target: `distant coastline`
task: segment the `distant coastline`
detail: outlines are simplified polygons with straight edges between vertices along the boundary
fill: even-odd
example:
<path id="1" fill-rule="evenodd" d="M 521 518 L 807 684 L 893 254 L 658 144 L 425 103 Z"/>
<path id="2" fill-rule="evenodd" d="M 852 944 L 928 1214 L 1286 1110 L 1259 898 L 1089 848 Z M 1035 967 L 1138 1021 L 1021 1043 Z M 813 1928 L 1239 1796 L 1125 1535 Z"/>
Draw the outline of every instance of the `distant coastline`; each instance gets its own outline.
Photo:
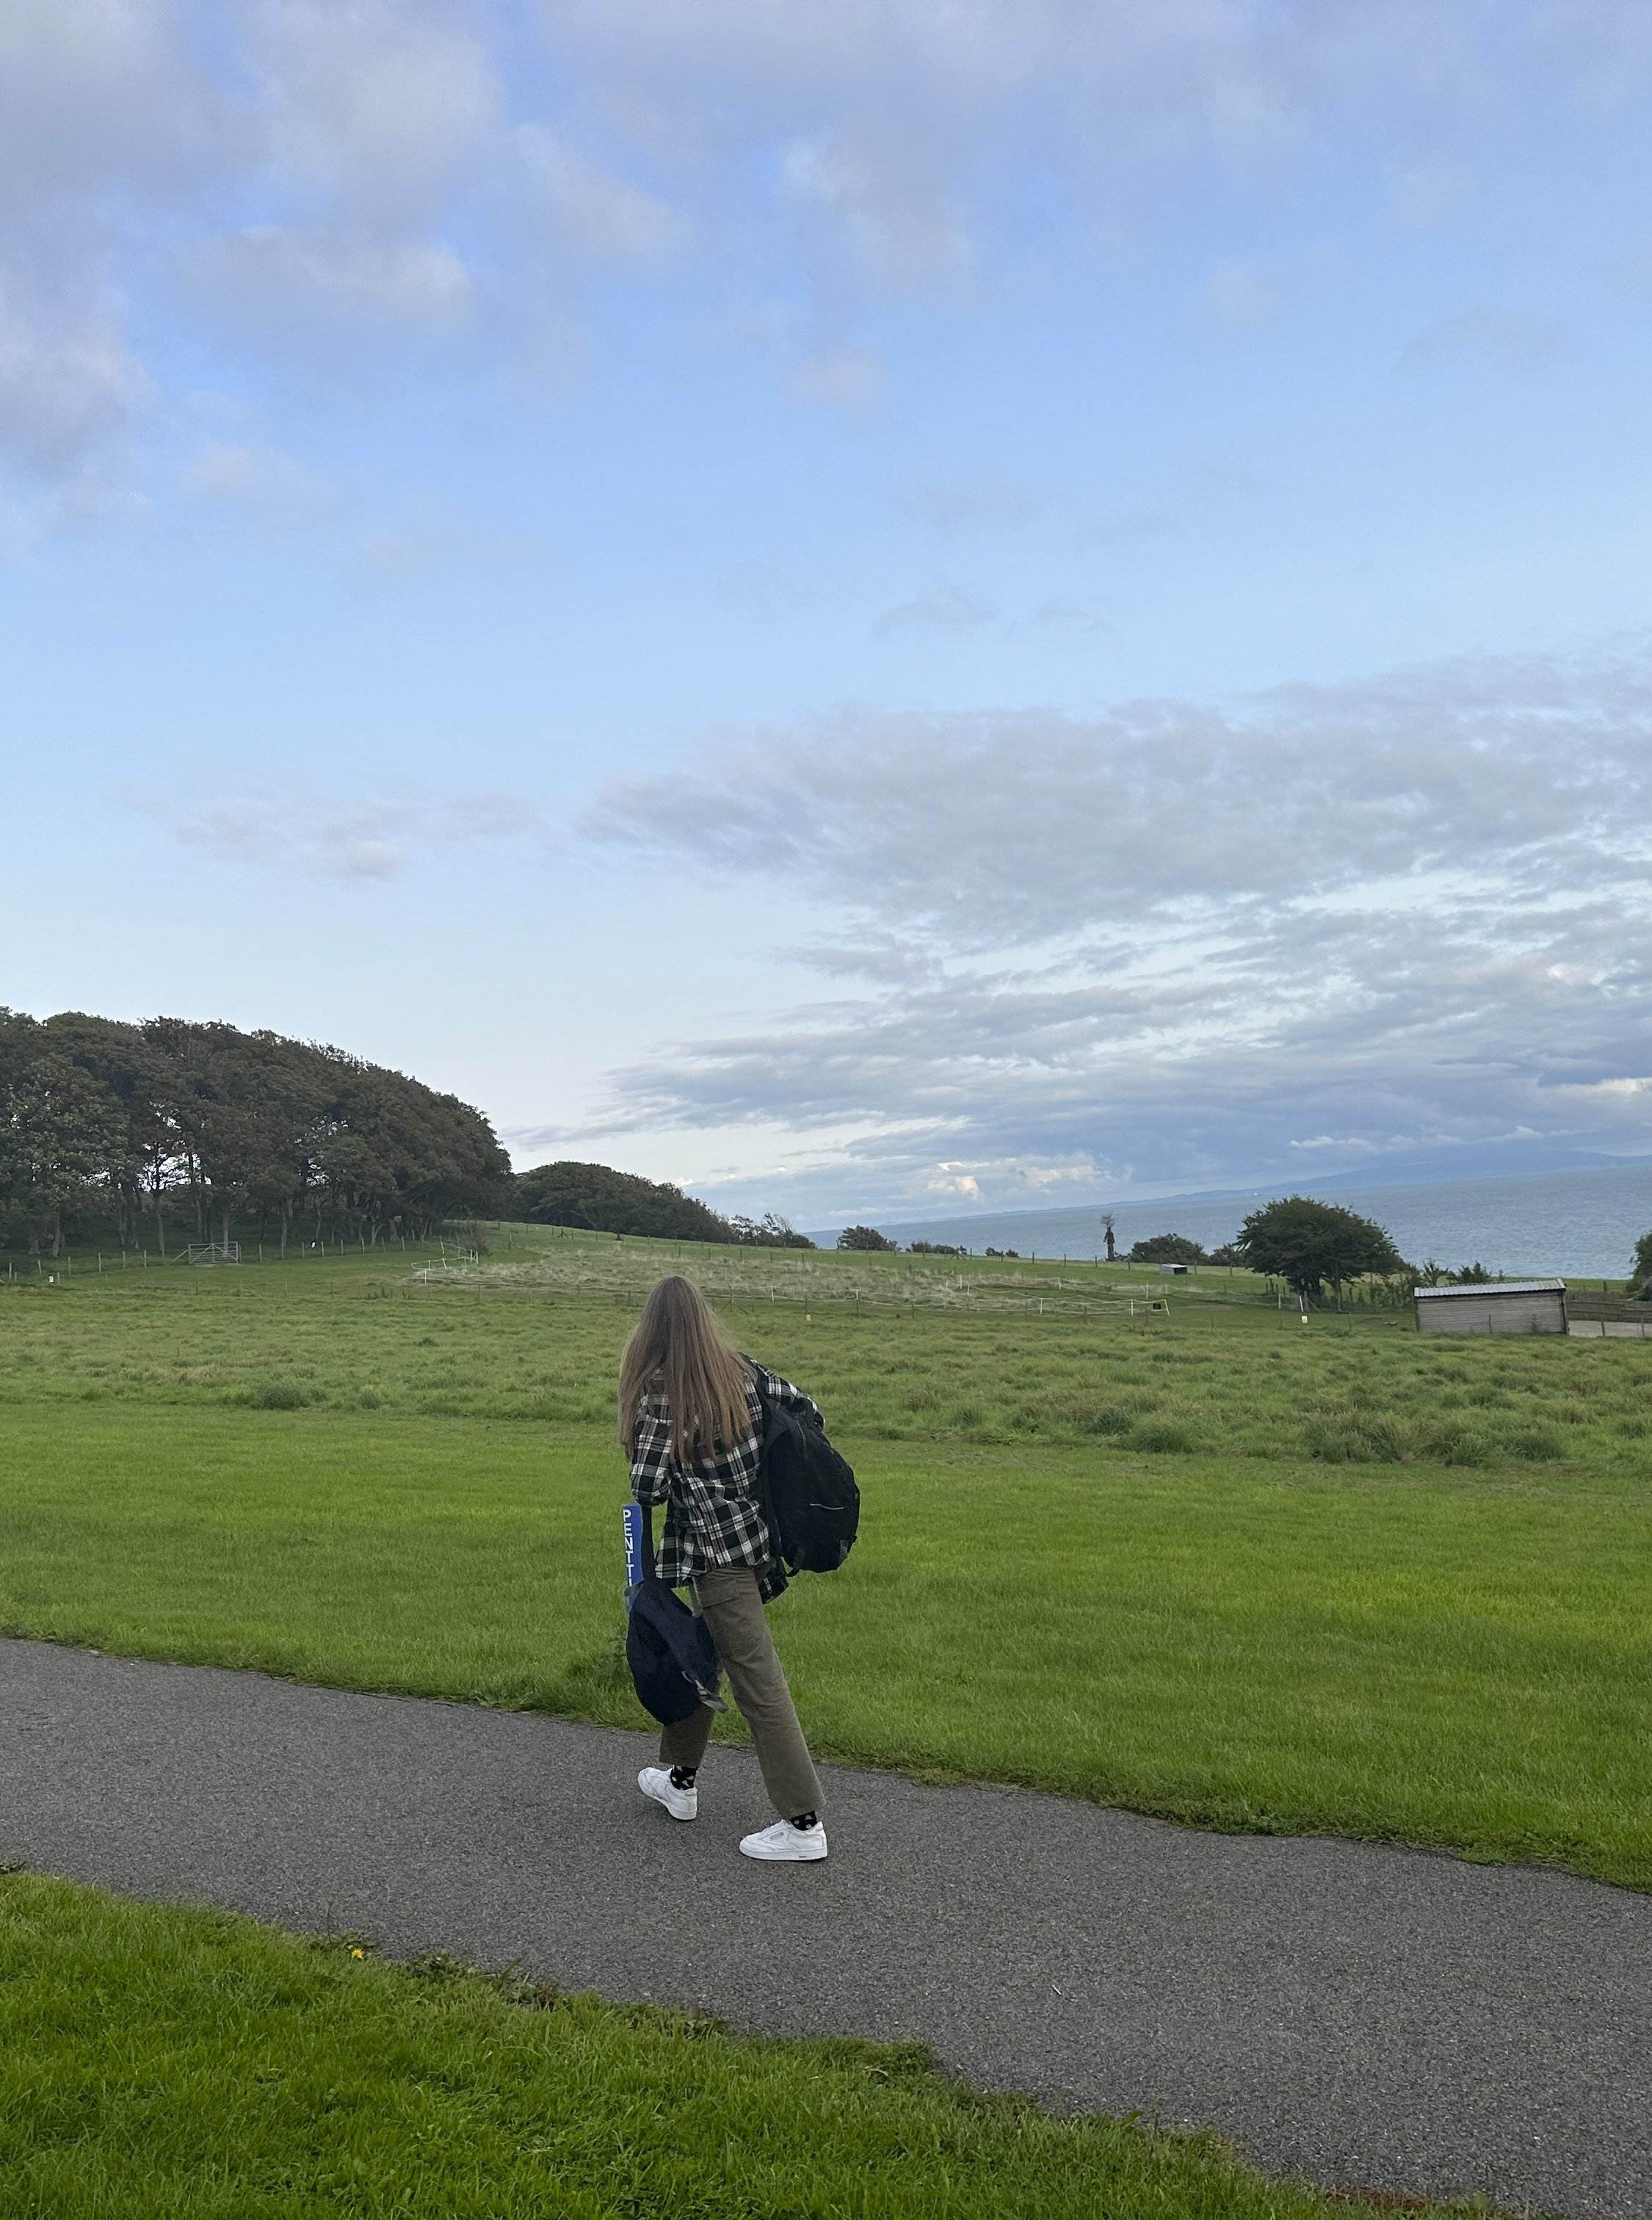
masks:
<path id="1" fill-rule="evenodd" d="M 1386 1225 L 1409 1261 L 1419 1264 L 1430 1258 L 1453 1266 L 1477 1260 L 1498 1273 L 1549 1272 L 1615 1279 L 1626 1275 L 1635 1240 L 1652 1226 L 1652 1156 L 1620 1159 L 1587 1158 L 1567 1167 L 1463 1176 L 1418 1169 L 1402 1182 L 1362 1183 L 1355 1173 L 1261 1183 L 1256 1186 L 1020 1210 L 963 1213 L 920 1219 L 876 1218 L 882 1230 L 904 1244 L 913 1238 L 953 1242 L 979 1252 L 989 1245 L 1034 1255 L 1091 1258 L 1105 1254 L 1100 1218 L 1112 1214 L 1119 1250 L 1153 1232 L 1180 1232 L 1211 1248 L 1231 1238 L 1250 1208 L 1280 1194 L 1301 1193 L 1332 1200 Z M 839 1228 L 808 1229 L 815 1239 L 829 1246 Z"/>

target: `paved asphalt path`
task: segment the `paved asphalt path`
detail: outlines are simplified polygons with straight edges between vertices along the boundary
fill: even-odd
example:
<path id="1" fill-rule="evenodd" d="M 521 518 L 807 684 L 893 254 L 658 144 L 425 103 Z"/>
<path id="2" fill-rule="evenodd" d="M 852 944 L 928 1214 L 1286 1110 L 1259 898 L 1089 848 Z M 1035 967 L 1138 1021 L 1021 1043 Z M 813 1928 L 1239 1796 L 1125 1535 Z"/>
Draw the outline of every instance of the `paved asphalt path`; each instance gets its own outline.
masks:
<path id="1" fill-rule="evenodd" d="M 1337 1841 L 1212 1836 L 1020 1790 L 926 1787 L 888 1773 L 828 1769 L 832 1857 L 823 1867 L 757 1868 L 736 1855 L 739 1834 L 769 1817 L 751 1758 L 714 1749 L 702 1779 L 701 1820 L 682 1827 L 639 1798 L 633 1775 L 651 1754 L 644 1737 L 534 1716 L 293 1686 L 260 1675 L 123 1660 L 21 1641 L 0 1643 L 0 1855 L 134 1895 L 209 1901 L 309 1931 L 365 1930 L 394 1955 L 439 1949 L 487 1967 L 513 1963 L 566 1987 L 695 2008 L 759 2030 L 926 2039 L 959 2075 L 1088 2108 L 1215 2125 L 1268 2167 L 1347 2188 L 1493 2196 L 1513 2210 L 1609 2220 L 1652 2217 L 1652 1899 L 1566 1876 Z"/>

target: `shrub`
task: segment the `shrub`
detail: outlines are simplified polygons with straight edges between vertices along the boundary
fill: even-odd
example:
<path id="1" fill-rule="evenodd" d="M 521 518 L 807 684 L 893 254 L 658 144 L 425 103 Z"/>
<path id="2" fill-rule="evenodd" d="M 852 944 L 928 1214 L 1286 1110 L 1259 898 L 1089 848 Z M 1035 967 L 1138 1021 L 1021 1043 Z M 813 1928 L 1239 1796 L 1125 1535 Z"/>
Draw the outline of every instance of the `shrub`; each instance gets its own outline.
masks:
<path id="1" fill-rule="evenodd" d="M 1199 1444 L 1195 1433 L 1190 1426 L 1177 1419 L 1148 1419 L 1136 1429 L 1131 1437 L 1131 1447 L 1151 1453 L 1184 1453 L 1197 1450 Z"/>
<path id="2" fill-rule="evenodd" d="M 1449 1421 L 1424 1430 L 1418 1453 L 1424 1460 L 1459 1466 L 1481 1466 L 1493 1461 L 1493 1452 L 1489 1439 L 1476 1429 Z"/>
<path id="3" fill-rule="evenodd" d="M 267 1410 L 291 1410 L 304 1407 L 315 1400 L 315 1392 L 293 1381 L 277 1378 L 258 1383 L 243 1390 L 234 1399 L 246 1407 Z"/>
<path id="4" fill-rule="evenodd" d="M 1094 1411 L 1086 1422 L 1089 1431 L 1102 1437 L 1117 1437 L 1129 1433 L 1132 1425 L 1131 1414 L 1118 1405 L 1107 1405 Z"/>
<path id="5" fill-rule="evenodd" d="M 892 1252 L 897 1250 L 898 1244 L 876 1229 L 867 1225 L 856 1225 L 844 1228 L 837 1236 L 836 1247 L 842 1250 Z"/>
<path id="6" fill-rule="evenodd" d="M 1561 1440 L 1552 1430 L 1540 1426 L 1528 1426 L 1503 1436 L 1498 1445 L 1503 1456 L 1522 1462 L 1547 1462 L 1560 1461 L 1565 1454 Z"/>
<path id="7" fill-rule="evenodd" d="M 1204 1250 L 1196 1241 L 1172 1233 L 1166 1233 L 1137 1241 L 1128 1253 L 1127 1262 L 1138 1263 L 1199 1264 L 1206 1261 Z"/>
<path id="8" fill-rule="evenodd" d="M 1417 1429 L 1406 1417 L 1392 1412 L 1375 1412 L 1350 1406 L 1328 1406 L 1306 1416 L 1303 1427 L 1303 1443 L 1311 1456 L 1327 1463 L 1408 1462 L 1421 1453 Z"/>

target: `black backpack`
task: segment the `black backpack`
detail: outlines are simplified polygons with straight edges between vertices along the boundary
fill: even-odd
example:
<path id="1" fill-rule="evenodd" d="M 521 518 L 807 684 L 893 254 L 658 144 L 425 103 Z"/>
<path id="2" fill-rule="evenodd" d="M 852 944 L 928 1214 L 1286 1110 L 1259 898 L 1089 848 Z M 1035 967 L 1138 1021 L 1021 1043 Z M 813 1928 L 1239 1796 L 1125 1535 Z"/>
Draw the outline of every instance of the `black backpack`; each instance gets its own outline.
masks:
<path id="1" fill-rule="evenodd" d="M 859 1493 L 851 1467 L 827 1439 L 820 1421 L 806 1419 L 774 1401 L 754 1378 L 753 1385 L 762 1408 L 761 1451 L 757 1491 L 778 1559 L 791 1571 L 831 1572 L 841 1566 L 855 1543 L 859 1515 Z"/>

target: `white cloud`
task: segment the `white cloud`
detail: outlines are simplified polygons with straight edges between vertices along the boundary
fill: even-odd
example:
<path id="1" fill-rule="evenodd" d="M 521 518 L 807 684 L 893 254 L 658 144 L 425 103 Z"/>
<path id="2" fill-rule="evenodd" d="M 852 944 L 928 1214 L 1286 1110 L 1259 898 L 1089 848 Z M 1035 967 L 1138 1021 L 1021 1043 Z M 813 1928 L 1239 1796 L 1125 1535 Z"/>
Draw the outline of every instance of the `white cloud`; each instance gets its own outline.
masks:
<path id="1" fill-rule="evenodd" d="M 901 496 L 902 505 L 937 533 L 946 536 L 1022 523 L 1034 514 L 1038 504 L 1028 488 L 1001 478 L 987 476 L 961 482 L 928 481 L 911 486 Z"/>
<path id="2" fill-rule="evenodd" d="M 1644 1144 L 1643 1048 L 1652 1019 L 1652 654 L 1628 650 L 1587 658 L 1512 658 L 1400 671 L 1360 687 L 1283 689 L 1222 709 L 1149 700 L 1092 720 L 1029 713 L 957 718 L 843 714 L 795 733 L 771 733 L 680 773 L 616 783 L 590 817 L 590 837 L 735 874 L 767 874 L 845 920 L 841 995 L 777 1015 L 763 1032 L 682 1043 L 617 1077 L 614 1116 L 626 1129 L 732 1128 L 754 1119 L 853 1137 L 835 1150 L 892 1195 L 921 1194 L 936 1165 L 1131 1163 L 1140 1179 L 1219 1179 L 1312 1150 L 1316 1160 L 1535 1131 Z"/>
<path id="3" fill-rule="evenodd" d="M 1467 362 L 1491 361 L 1506 369 L 1523 371 L 1542 366 L 1562 352 L 1566 343 L 1565 327 L 1553 317 L 1509 311 L 1479 302 L 1440 317 L 1416 334 L 1403 348 L 1400 362 L 1406 369 L 1423 370 Z"/>
<path id="4" fill-rule="evenodd" d="M 1287 164 L 1333 145 L 1391 177 L 1400 215 L 1425 220 L 1473 178 L 1479 147 L 1522 115 L 1538 65 L 1554 97 L 1597 100 L 1646 76 L 1644 12 L 1603 0 L 1532 0 L 1526 9 L 1449 9 L 1414 0 L 1357 11 L 1297 0 L 846 0 L 832 9 L 782 8 L 767 0 L 561 0 L 534 11 L 471 0 L 9 0 L 0 20 L 0 253 L 35 340 L 63 362 L 61 399 L 47 401 L 11 334 L 12 440 L 18 453 L 83 451 L 162 372 L 140 365 L 127 302 L 152 310 L 174 264 L 193 273 L 210 336 L 284 365 L 324 336 L 339 354 L 465 332 L 523 374 L 578 359 L 583 292 L 613 271 L 665 283 L 690 251 L 716 278 L 708 322 L 748 332 L 766 318 L 786 387 L 801 403 L 863 411 L 883 399 L 888 377 L 867 320 L 879 300 L 963 291 L 984 301 L 1030 220 L 1082 262 L 1086 235 L 1129 240 L 1192 178 L 1247 191 Z M 1475 355 L 1526 365 L 1552 352 L 1561 335 L 1544 315 L 1468 305 L 1416 337 L 1406 359 L 1419 365 Z M 1277 286 L 1262 265 L 1242 258 L 1212 278 L 1206 306 L 1240 326 L 1266 318 Z M 940 531 L 1012 521 L 1007 507 L 938 489 L 928 510 Z"/>
<path id="5" fill-rule="evenodd" d="M 789 562 L 782 558 L 757 558 L 725 566 L 715 581 L 719 599 L 729 608 L 766 621 L 779 621 L 818 606 L 823 598 L 822 589 L 801 579 Z"/>
<path id="6" fill-rule="evenodd" d="M 56 480 L 84 471 L 112 441 L 128 432 L 151 397 L 150 379 L 130 351 L 114 310 L 66 309 L 50 301 L 27 301 L 0 285 L 0 453 L 35 477 Z"/>
<path id="7" fill-rule="evenodd" d="M 888 634 L 909 631 L 929 631 L 958 633 L 981 629 L 992 622 L 998 613 L 994 606 L 964 588 L 948 582 L 886 609 L 876 621 L 879 633 Z"/>
<path id="8" fill-rule="evenodd" d="M 1429 154 L 1400 165 L 1391 179 L 1391 201 L 1396 220 L 1404 225 L 1427 229 L 1444 223 L 1462 209 L 1472 190 L 1472 176 L 1461 161 L 1444 155 Z"/>
<path id="9" fill-rule="evenodd" d="M 360 554 L 369 574 L 385 583 L 421 585 L 463 569 L 512 573 L 542 566 L 556 552 L 551 535 L 523 531 L 439 508 L 427 508 L 365 535 Z"/>
<path id="10" fill-rule="evenodd" d="M 1275 320 L 1280 303 L 1277 286 L 1264 278 L 1248 263 L 1228 263 L 1213 273 L 1205 285 L 1203 299 L 1207 311 L 1219 323 L 1238 329 L 1258 329 Z"/>
<path id="11" fill-rule="evenodd" d="M 173 195 L 187 183 L 218 141 L 215 122 L 221 103 L 186 51 L 182 31 L 188 9 L 147 0 L 9 0 L 0 13 L 0 204 L 12 234 L 74 209 L 85 196 L 115 189 L 146 198 Z"/>
<path id="12" fill-rule="evenodd" d="M 806 246 L 817 261 L 875 290 L 904 292 L 963 280 L 975 264 L 975 244 L 969 216 L 932 179 L 915 169 L 909 142 L 878 147 L 863 133 L 795 140 L 781 150 L 779 166 L 782 191 L 800 227 Z"/>
<path id="13" fill-rule="evenodd" d="M 937 1165 L 935 1175 L 926 1182 L 927 1190 L 933 1194 L 976 1202 L 981 1199 L 980 1181 L 974 1174 L 962 1170 L 949 1163 Z"/>
<path id="14" fill-rule="evenodd" d="M 217 864 L 252 869 L 296 866 L 315 878 L 368 885 L 386 882 L 457 844 L 544 839 L 544 826 L 538 810 L 523 797 L 483 790 L 436 795 L 410 786 L 346 800 L 339 797 L 295 770 L 279 791 L 231 791 L 182 805 L 134 793 L 125 797 L 128 808 L 163 825 L 171 839 Z"/>
<path id="15" fill-rule="evenodd" d="M 465 326 L 474 306 L 475 287 L 470 271 L 454 249 L 439 241 L 396 241 L 265 223 L 202 245 L 191 259 L 193 277 L 215 305 L 241 325 L 270 338 L 293 339 L 295 322 L 307 332 L 327 334 L 394 326 L 423 336 L 447 336 Z"/>
<path id="16" fill-rule="evenodd" d="M 609 265 L 643 265 L 665 259 L 680 252 L 687 241 L 689 228 L 683 216 L 663 200 L 637 184 L 602 169 L 570 144 L 541 127 L 528 126 L 519 130 L 517 141 L 530 184 L 530 215 L 546 224 L 560 242 L 581 256 Z"/>
<path id="17" fill-rule="evenodd" d="M 488 46 L 489 16 L 461 4 L 420 4 L 420 0 L 258 0 L 250 10 L 251 55 L 260 73 L 271 153 L 278 169 L 301 187 L 325 191 L 334 206 L 356 215 L 388 215 L 401 227 L 434 207 L 457 170 L 477 152 L 495 122 L 501 102 L 497 64 Z"/>
<path id="18" fill-rule="evenodd" d="M 334 511 L 337 496 L 327 482 L 290 454 L 270 446 L 228 441 L 210 441 L 198 452 L 185 471 L 185 483 L 195 496 L 239 512 L 262 528 L 277 531 L 295 529 L 320 521 Z"/>
<path id="19" fill-rule="evenodd" d="M 822 405 L 853 412 L 867 409 L 882 399 L 887 377 L 881 359 L 868 348 L 843 348 L 804 359 L 792 367 L 788 387 L 793 398 L 806 403 Z"/>
<path id="20" fill-rule="evenodd" d="M 1075 636 L 1116 636 L 1117 627 L 1106 608 L 1098 602 L 1076 599 L 1051 598 L 1032 606 L 1025 622 L 1032 629 Z"/>

